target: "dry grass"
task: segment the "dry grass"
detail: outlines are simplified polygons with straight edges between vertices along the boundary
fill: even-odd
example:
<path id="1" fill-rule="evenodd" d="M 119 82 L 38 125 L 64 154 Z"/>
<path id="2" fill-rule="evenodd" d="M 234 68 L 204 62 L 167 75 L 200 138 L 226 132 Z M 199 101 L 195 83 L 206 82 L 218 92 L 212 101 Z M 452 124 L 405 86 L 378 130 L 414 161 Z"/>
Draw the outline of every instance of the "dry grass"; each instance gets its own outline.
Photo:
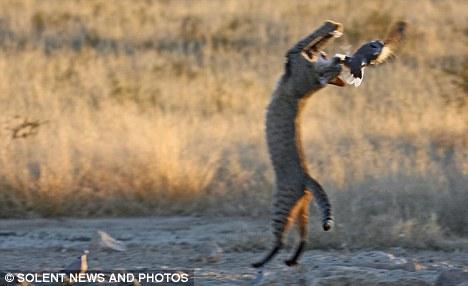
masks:
<path id="1" fill-rule="evenodd" d="M 2 110 L 0 138 L 0 217 L 141 215 L 170 214 L 265 215 L 269 213 L 272 177 L 263 135 L 264 110 L 277 77 L 281 74 L 284 50 L 328 18 L 345 24 L 345 37 L 336 41 L 328 51 L 350 51 L 363 41 L 383 35 L 391 21 L 405 18 L 411 25 L 409 40 L 396 62 L 367 72 L 363 85 L 359 89 L 328 87 L 310 99 L 303 125 L 308 159 L 312 174 L 325 185 L 335 207 L 338 226 L 332 238 L 319 235 L 319 245 L 343 246 L 404 245 L 420 247 L 433 246 L 447 236 L 466 236 L 468 232 L 468 139 L 467 66 L 468 5 L 466 1 L 393 1 L 389 2 L 359 1 L 202 1 L 2 1 L 0 5 L 0 104 Z"/>

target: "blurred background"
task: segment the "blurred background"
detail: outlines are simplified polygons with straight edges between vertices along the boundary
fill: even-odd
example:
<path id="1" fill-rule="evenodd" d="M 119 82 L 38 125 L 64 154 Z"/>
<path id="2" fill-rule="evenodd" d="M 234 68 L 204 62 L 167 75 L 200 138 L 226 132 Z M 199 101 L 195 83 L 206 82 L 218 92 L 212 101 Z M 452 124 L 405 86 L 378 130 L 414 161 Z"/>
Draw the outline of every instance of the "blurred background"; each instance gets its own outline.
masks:
<path id="1" fill-rule="evenodd" d="M 394 62 L 367 71 L 360 88 L 328 86 L 309 99 L 302 125 L 309 171 L 328 192 L 335 210 L 337 228 L 331 235 L 314 234 L 314 245 L 326 247 L 404 246 L 444 248 L 448 238 L 455 239 L 468 236 L 468 1 L 279 1 L 163 1 L 124 0 L 114 1 L 4 0 L 0 5 L 0 217 L 87 217 L 173 215 L 259 216 L 269 220 L 273 176 L 264 139 L 264 111 L 276 82 L 282 71 L 285 51 L 299 39 L 330 19 L 344 24 L 344 36 L 327 47 L 328 54 L 352 52 L 363 42 L 384 37 L 391 23 L 403 19 L 409 23 L 408 40 Z M 318 214 L 314 205 L 312 215 L 313 227 L 318 230 Z"/>

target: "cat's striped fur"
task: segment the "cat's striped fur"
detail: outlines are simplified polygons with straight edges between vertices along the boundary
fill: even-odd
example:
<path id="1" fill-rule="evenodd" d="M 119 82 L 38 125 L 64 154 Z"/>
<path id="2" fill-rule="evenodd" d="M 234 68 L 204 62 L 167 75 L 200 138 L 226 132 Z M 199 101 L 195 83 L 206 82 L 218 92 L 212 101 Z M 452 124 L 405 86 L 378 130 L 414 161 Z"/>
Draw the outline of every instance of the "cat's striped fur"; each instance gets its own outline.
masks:
<path id="1" fill-rule="evenodd" d="M 260 267 L 270 260 L 282 247 L 284 237 L 289 227 L 295 222 L 299 225 L 300 244 L 292 257 L 285 263 L 290 266 L 296 264 L 304 248 L 307 236 L 309 203 L 313 197 L 322 213 L 322 221 L 324 230 L 329 230 L 333 224 L 333 220 L 330 203 L 326 194 L 320 184 L 309 175 L 305 163 L 300 131 L 300 115 L 306 100 L 311 94 L 322 88 L 328 83 L 341 84 L 338 76 L 341 71 L 340 61 L 336 58 L 329 60 L 320 54 L 319 48 L 341 28 L 340 24 L 328 21 L 318 29 L 300 41 L 287 52 L 285 70 L 274 91 L 266 115 L 266 137 L 270 155 L 276 178 L 275 182 L 272 212 L 272 228 L 275 239 L 273 248 L 270 252 L 262 261 L 253 264 L 254 267 Z"/>

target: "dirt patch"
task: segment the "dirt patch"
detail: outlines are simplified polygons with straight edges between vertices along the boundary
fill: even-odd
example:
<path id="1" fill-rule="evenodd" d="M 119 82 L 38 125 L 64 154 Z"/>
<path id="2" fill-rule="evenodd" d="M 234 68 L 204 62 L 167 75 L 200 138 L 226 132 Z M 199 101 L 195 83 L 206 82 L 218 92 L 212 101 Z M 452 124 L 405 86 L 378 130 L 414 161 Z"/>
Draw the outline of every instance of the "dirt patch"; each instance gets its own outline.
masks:
<path id="1" fill-rule="evenodd" d="M 195 270 L 197 285 L 251 285 L 259 276 L 257 285 L 432 285 L 443 271 L 468 271 L 468 253 L 464 251 L 446 252 L 405 250 L 401 248 L 386 249 L 385 251 L 369 250 L 350 251 L 342 250 L 309 250 L 304 254 L 299 267 L 287 268 L 282 261 L 288 256 L 291 249 L 285 250 L 259 274 L 249 264 L 264 255 L 270 243 L 269 222 L 263 219 L 235 218 L 154 217 L 154 218 L 109 219 L 90 219 L 82 220 L 72 219 L 50 220 L 41 219 L 27 220 L 0 220 L 0 269 L 24 271 L 55 270 L 62 269 L 72 261 L 86 249 L 90 249 L 88 261 L 90 270 L 102 270 L 123 269 L 130 270 L 175 268 Z M 94 246 L 98 230 L 104 231 L 125 244 L 126 251 L 115 251 Z"/>

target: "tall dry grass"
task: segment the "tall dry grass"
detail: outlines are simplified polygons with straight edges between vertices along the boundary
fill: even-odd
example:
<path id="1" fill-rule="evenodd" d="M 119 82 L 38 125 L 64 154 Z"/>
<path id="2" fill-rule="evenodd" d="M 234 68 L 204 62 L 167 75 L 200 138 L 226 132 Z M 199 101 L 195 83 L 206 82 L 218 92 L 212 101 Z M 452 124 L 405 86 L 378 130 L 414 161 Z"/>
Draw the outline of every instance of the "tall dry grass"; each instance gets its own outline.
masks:
<path id="1" fill-rule="evenodd" d="M 282 68 L 284 51 L 296 41 L 329 18 L 344 23 L 345 35 L 328 48 L 329 52 L 350 52 L 363 41 L 382 36 L 393 21 L 404 18 L 410 25 L 408 41 L 395 62 L 368 71 L 360 89 L 328 87 L 310 98 L 303 122 L 307 159 L 312 173 L 328 191 L 336 211 L 337 229 L 332 235 L 314 237 L 315 244 L 334 247 L 406 245 L 419 247 L 440 246 L 445 237 L 468 235 L 468 153 L 467 54 L 468 6 L 466 1 L 281 1 L 24 1 L 0 2 L 0 124 L 0 191 L 0 217 L 61 216 L 87 216 L 177 214 L 268 215 L 273 178 L 263 137 L 264 109 Z"/>

